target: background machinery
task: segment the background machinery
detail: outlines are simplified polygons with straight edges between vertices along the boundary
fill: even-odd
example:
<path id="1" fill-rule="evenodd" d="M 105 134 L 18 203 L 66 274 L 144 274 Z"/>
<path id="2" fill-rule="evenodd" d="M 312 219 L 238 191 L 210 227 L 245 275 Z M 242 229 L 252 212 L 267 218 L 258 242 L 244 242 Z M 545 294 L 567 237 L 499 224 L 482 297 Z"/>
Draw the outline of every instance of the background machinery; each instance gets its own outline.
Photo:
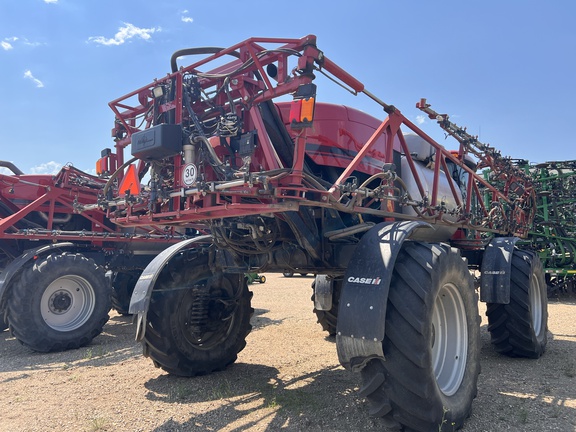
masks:
<path id="1" fill-rule="evenodd" d="M 529 246 L 539 253 L 544 265 L 549 295 L 557 295 L 563 292 L 576 292 L 576 161 L 554 161 L 529 165 L 524 161 L 519 161 L 519 166 L 525 169 L 532 177 L 537 193 L 537 209 L 534 224 L 529 236 Z"/>
<path id="2" fill-rule="evenodd" d="M 345 368 L 361 373 L 361 394 L 370 401 L 370 412 L 389 427 L 421 431 L 460 428 L 469 415 L 480 369 L 478 299 L 470 269 L 480 272 L 480 299 L 488 303 L 489 330 L 495 350 L 507 355 L 539 358 L 546 346 L 547 302 L 543 268 L 534 250 L 518 241 L 529 237 L 535 215 L 536 194 L 532 177 L 493 148 L 483 144 L 421 101 L 416 105 L 459 142 L 455 151 L 447 151 L 396 109 L 367 90 L 362 83 L 333 62 L 317 47 L 315 35 L 296 39 L 252 38 L 228 48 L 195 48 L 178 51 L 171 58 L 171 73 L 109 103 L 115 114 L 114 151 L 104 152 L 100 163 L 110 167 L 109 187 L 99 197 L 97 205 L 79 204 L 79 211 L 103 210 L 110 221 L 126 230 L 155 225 L 199 230 L 209 234 L 187 239 L 162 251 L 143 271 L 132 296 L 130 312 L 137 314 L 137 338 L 155 365 L 175 375 L 192 376 L 224 369 L 236 360 L 250 331 L 251 297 L 244 274 L 258 272 L 315 273 L 314 306 L 323 327 L 335 335 L 339 359 Z M 331 79 L 354 95 L 364 94 L 386 112 L 381 121 L 354 108 L 317 102 L 316 75 Z M 129 170 L 147 182 L 142 188 L 117 187 Z M 179 57 L 199 55 L 191 65 L 178 66 Z M 476 174 L 478 168 L 491 171 L 487 179 Z"/>
<path id="3" fill-rule="evenodd" d="M 65 167 L 56 175 L 27 175 L 10 162 L 0 161 L 5 173 L 0 175 L 0 331 L 8 328 L 19 341 L 33 350 L 45 352 L 69 349 L 85 345 L 101 332 L 112 304 L 120 313 L 127 314 L 132 290 L 141 272 L 157 253 L 169 245 L 184 238 L 170 229 L 149 226 L 132 229 L 120 229 L 106 220 L 104 212 L 97 209 L 77 213 L 78 206 L 96 202 L 99 195 L 104 192 L 107 182 L 70 166 Z"/>

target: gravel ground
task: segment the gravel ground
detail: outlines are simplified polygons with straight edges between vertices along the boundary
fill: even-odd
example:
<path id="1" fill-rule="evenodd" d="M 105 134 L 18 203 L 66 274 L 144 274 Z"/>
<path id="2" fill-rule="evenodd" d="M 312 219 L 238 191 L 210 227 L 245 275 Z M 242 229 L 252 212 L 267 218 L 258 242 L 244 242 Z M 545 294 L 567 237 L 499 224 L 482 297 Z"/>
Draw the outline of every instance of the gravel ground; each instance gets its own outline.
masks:
<path id="1" fill-rule="evenodd" d="M 134 342 L 134 330 L 130 318 L 112 313 L 104 332 L 87 347 L 62 353 L 44 354 L 35 353 L 20 345 L 7 331 L 0 333 L 0 431 L 201 431 L 355 431 L 384 430 L 378 419 L 368 418 L 366 402 L 357 394 L 359 377 L 343 369 L 338 362 L 334 340 L 325 336 L 311 311 L 311 277 L 284 278 L 278 275 L 267 275 L 267 283 L 252 285 L 254 309 L 253 328 L 246 348 L 232 367 L 225 371 L 191 379 L 169 376 L 142 357 L 140 345 Z M 482 303 L 482 372 L 471 418 L 465 424 L 463 431 L 576 431 L 576 303 L 570 298 L 549 301 L 549 342 L 547 352 L 540 360 L 509 359 L 496 354 L 491 348 Z"/>

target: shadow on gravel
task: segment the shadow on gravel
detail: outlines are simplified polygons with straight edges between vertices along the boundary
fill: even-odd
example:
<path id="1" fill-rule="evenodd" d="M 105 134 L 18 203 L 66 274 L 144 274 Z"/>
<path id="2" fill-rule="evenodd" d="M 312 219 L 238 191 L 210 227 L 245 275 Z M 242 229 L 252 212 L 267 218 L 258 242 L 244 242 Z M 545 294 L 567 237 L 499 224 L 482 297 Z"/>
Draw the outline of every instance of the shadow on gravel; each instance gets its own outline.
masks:
<path id="1" fill-rule="evenodd" d="M 9 372 L 33 370 L 47 370 L 66 369 L 72 367 L 92 366 L 96 367 L 119 363 L 127 359 L 141 355 L 141 345 L 134 340 L 135 331 L 131 316 L 123 316 L 113 313 L 102 333 L 95 338 L 86 346 L 77 349 L 59 352 L 43 353 L 33 351 L 23 345 L 7 331 L 0 332 L 0 372 Z"/>
<path id="2" fill-rule="evenodd" d="M 540 359 L 512 358 L 496 353 L 490 342 L 490 336 L 485 325 L 481 329 L 481 360 L 482 370 L 478 384 L 478 397 L 473 406 L 473 415 L 466 425 L 473 425 L 475 420 L 484 425 L 489 424 L 492 430 L 517 430 L 521 431 L 560 430 L 576 430 L 576 408 L 574 388 L 576 388 L 576 358 L 573 354 L 576 350 L 576 335 L 558 331 L 554 333 L 548 332 L 548 342 L 546 350 Z M 483 412 L 491 412 L 490 421 L 481 418 Z M 564 301 L 561 303 L 571 305 L 575 303 Z"/>
<path id="3" fill-rule="evenodd" d="M 228 431 L 262 430 L 274 431 L 288 428 L 292 430 L 334 430 L 327 427 L 334 424 L 334 418 L 342 417 L 342 425 L 351 424 L 349 418 L 357 415 L 368 429 L 378 426 L 378 422 L 368 418 L 363 405 L 356 394 L 354 377 L 348 372 L 337 366 L 293 377 L 279 377 L 279 372 L 276 368 L 260 365 L 238 363 L 225 371 L 206 376 L 191 378 L 183 378 L 165 375 L 150 380 L 144 385 L 148 390 L 147 398 L 154 401 L 162 401 L 166 403 L 186 405 L 193 412 L 188 420 L 181 423 L 170 419 L 155 429 L 154 432 L 180 431 L 213 431 L 226 420 Z M 328 425 L 323 420 L 330 419 Z"/>
<path id="4" fill-rule="evenodd" d="M 270 311 L 266 309 L 259 309 L 255 308 L 250 322 L 254 330 L 258 330 L 270 325 L 278 325 L 283 323 L 284 319 L 277 320 L 273 320 L 263 316 Z"/>

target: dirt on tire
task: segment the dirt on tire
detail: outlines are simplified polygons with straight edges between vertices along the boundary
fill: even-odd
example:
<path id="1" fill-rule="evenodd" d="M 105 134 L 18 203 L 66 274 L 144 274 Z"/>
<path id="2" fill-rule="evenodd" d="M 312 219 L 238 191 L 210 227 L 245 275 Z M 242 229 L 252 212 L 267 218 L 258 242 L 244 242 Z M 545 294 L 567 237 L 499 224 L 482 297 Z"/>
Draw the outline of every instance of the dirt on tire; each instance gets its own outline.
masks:
<path id="1" fill-rule="evenodd" d="M 224 371 L 193 378 L 184 378 L 168 375 L 141 355 L 141 345 L 134 341 L 135 330 L 130 317 L 112 313 L 104 331 L 87 346 L 75 350 L 45 354 L 33 352 L 22 345 L 6 331 L 0 333 L 0 431 L 20 432 L 47 431 L 231 431 L 386 431 L 380 419 L 368 417 L 368 404 L 358 393 L 361 381 L 360 376 L 348 372 L 339 365 L 334 338 L 328 337 L 317 322 L 310 296 L 312 277 L 285 278 L 280 275 L 267 274 L 266 284 L 252 284 L 254 313 L 252 320 L 253 329 L 247 338 L 247 346 L 239 355 L 236 363 Z M 464 423 L 463 431 L 576 431 L 576 303 L 572 295 L 549 300 L 549 332 L 546 353 L 538 360 L 511 358 L 496 354 L 490 343 L 484 304 L 480 302 L 481 326 L 481 372 L 478 384 L 478 395 L 473 404 L 471 417 Z"/>

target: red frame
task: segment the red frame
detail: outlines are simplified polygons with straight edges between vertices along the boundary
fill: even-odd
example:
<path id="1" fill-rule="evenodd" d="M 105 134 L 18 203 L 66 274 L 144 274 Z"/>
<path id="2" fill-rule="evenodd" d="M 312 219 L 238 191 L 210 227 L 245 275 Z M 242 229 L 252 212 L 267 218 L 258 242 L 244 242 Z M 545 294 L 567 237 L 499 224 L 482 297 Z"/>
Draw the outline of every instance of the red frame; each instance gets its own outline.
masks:
<path id="1" fill-rule="evenodd" d="M 247 128 L 258 129 L 260 142 L 258 166 L 265 171 L 289 168 L 287 173 L 267 178 L 265 184 L 253 180 L 213 183 L 210 190 L 184 189 L 180 181 L 182 164 L 180 154 L 172 159 L 175 171 L 170 210 L 167 202 L 156 212 L 142 212 L 142 207 L 128 205 L 118 199 L 110 200 L 108 216 L 115 223 L 126 226 L 151 225 L 155 224 L 178 225 L 203 222 L 213 219 L 297 210 L 301 206 L 335 207 L 339 210 L 363 214 L 375 214 L 387 219 L 412 219 L 424 217 L 429 222 L 488 232 L 526 237 L 534 215 L 530 208 L 533 191 L 528 183 L 518 175 L 506 173 L 507 166 L 500 166 L 502 161 L 481 150 L 472 152 L 479 160 L 481 168 L 489 168 L 498 172 L 506 186 L 498 187 L 479 176 L 464 161 L 471 148 L 461 143 L 458 154 L 454 155 L 436 142 L 402 114 L 398 109 L 381 101 L 365 89 L 362 83 L 326 57 L 316 46 L 316 36 L 310 35 L 300 39 L 251 38 L 218 52 L 168 75 L 109 103 L 116 116 L 115 130 L 118 166 L 125 162 L 123 151 L 131 143 L 131 135 L 140 130 L 136 125 L 140 117 L 146 129 L 152 126 L 152 118 L 146 116 L 153 103 L 152 91 L 154 87 L 176 83 L 174 100 L 158 107 L 160 114 L 172 111 L 176 123 L 180 123 L 187 117 L 183 107 L 182 82 L 186 74 L 199 74 L 198 82 L 203 89 L 219 88 L 226 84 L 230 85 L 231 95 L 218 94 L 215 103 L 230 107 L 225 97 L 244 102 L 247 108 Z M 303 172 L 308 130 L 291 131 L 295 146 L 293 166 L 289 167 L 282 166 L 266 133 L 262 118 L 257 107 L 258 103 L 294 93 L 299 86 L 313 82 L 312 72 L 322 72 L 331 75 L 354 93 L 364 93 L 382 106 L 388 115 L 375 130 L 340 176 L 327 191 L 310 186 Z M 374 151 L 377 141 L 384 136 L 386 140 L 385 152 L 381 162 L 394 163 L 394 148 L 399 146 L 407 161 L 412 175 L 422 196 L 427 195 L 403 136 L 400 126 L 405 126 L 425 140 L 435 151 L 434 175 L 429 201 L 419 217 L 413 217 L 383 206 L 379 209 L 371 208 L 360 199 L 359 204 L 349 208 L 338 205 L 345 182 L 362 164 L 362 159 Z M 448 221 L 438 197 L 440 177 L 447 178 L 455 201 L 462 206 L 458 221 Z M 462 203 L 451 176 L 441 176 L 441 170 L 447 172 L 446 161 L 452 161 L 468 174 L 466 199 Z M 238 53 L 238 58 L 202 73 L 199 69 L 231 53 Z M 510 194 L 509 185 L 521 181 L 526 193 L 520 197 Z M 265 68 L 273 62 L 279 70 L 274 83 L 267 75 Z M 194 111 L 210 117 L 210 106 L 199 103 L 194 106 Z M 296 59 L 296 72 L 290 70 L 289 61 Z M 138 105 L 128 103 L 133 98 L 138 99 Z M 257 199 L 258 203 L 248 202 L 245 198 Z M 259 171 L 253 165 L 251 172 Z M 476 220 L 471 219 L 476 210 Z M 429 106 L 420 105 L 425 111 Z"/>
<path id="2" fill-rule="evenodd" d="M 71 166 L 65 166 L 57 175 L 14 175 L 0 174 L 0 201 L 14 213 L 0 220 L 0 239 L 30 240 L 73 241 L 91 242 L 94 246 L 101 246 L 106 242 L 155 241 L 172 243 L 181 240 L 182 236 L 176 234 L 173 229 L 167 229 L 157 226 L 140 227 L 133 233 L 122 232 L 118 226 L 108 227 L 105 222 L 106 213 L 98 207 L 97 201 L 107 181 L 87 174 Z M 63 231 L 55 228 L 55 221 L 62 215 L 80 214 L 80 208 L 84 209 L 80 215 L 90 222 L 91 229 L 82 231 Z M 46 228 L 17 229 L 17 224 L 32 212 L 43 212 L 46 216 Z"/>

